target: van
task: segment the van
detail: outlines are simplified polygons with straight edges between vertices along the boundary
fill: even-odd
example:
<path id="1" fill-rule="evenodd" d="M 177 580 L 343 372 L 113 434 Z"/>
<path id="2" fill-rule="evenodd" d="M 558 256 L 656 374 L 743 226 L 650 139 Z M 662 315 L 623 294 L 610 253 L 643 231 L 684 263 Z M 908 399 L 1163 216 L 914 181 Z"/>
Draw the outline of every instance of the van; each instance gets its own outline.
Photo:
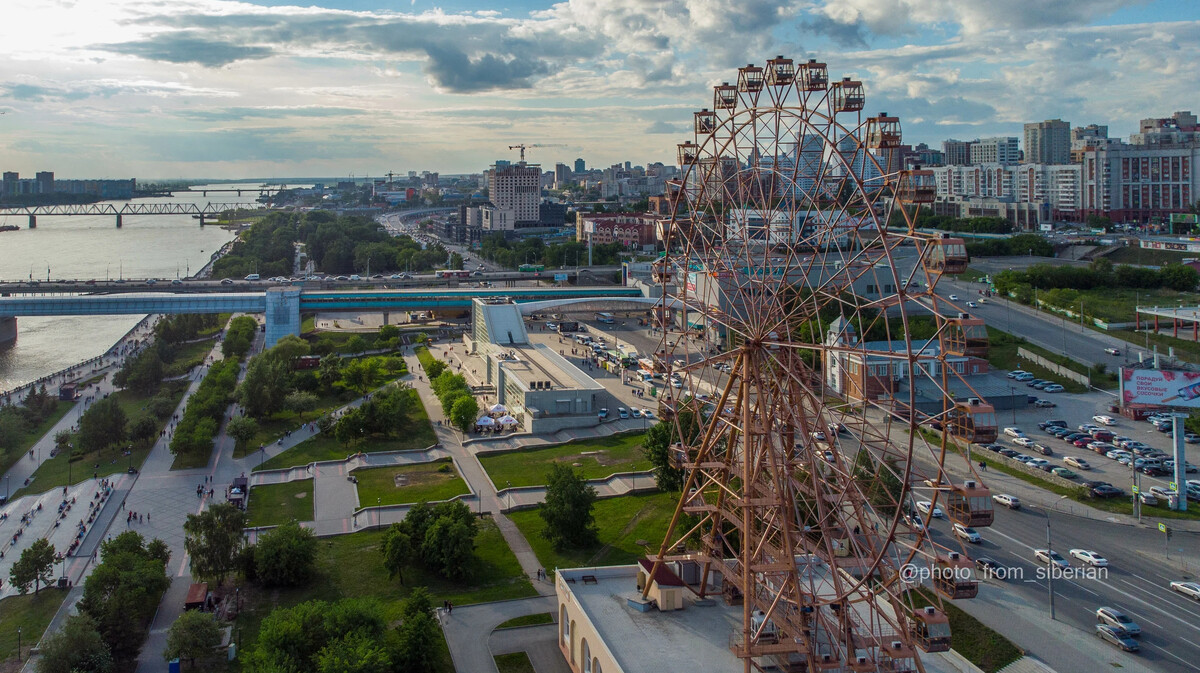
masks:
<path id="1" fill-rule="evenodd" d="M 244 280 L 249 281 L 256 281 L 260 280 L 260 274 L 252 273 L 245 276 Z"/>

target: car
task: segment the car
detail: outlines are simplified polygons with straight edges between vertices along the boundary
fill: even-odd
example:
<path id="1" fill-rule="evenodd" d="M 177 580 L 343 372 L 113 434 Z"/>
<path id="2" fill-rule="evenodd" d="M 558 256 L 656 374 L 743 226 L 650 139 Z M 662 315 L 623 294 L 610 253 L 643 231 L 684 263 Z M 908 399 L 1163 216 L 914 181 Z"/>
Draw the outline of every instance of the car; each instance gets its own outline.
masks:
<path id="1" fill-rule="evenodd" d="M 609 417 L 609 410 L 606 408 L 601 408 L 598 413 L 598 417 L 601 421 Z"/>
<path id="2" fill-rule="evenodd" d="M 1054 453 L 1050 447 L 1039 443 L 1035 443 L 1028 447 L 1044 455 L 1053 455 Z"/>
<path id="3" fill-rule="evenodd" d="M 1091 443 L 1093 440 L 1089 437 L 1085 435 L 1071 443 L 1076 447 L 1085 448 L 1087 444 Z"/>
<path id="4" fill-rule="evenodd" d="M 1022 370 L 1012 370 L 1007 375 L 1008 378 L 1016 378 L 1017 376 L 1025 374 L 1026 372 Z"/>
<path id="5" fill-rule="evenodd" d="M 827 437 L 825 433 L 821 431 L 812 431 L 811 436 L 814 440 L 819 441 L 826 441 Z"/>
<path id="6" fill-rule="evenodd" d="M 1034 549 L 1034 555 L 1035 559 L 1044 564 L 1052 564 L 1062 568 L 1066 568 L 1070 567 L 1070 563 L 1057 552 L 1044 549 Z"/>
<path id="7" fill-rule="evenodd" d="M 1007 448 L 1003 448 L 997 452 L 1006 457 L 1014 458 L 1023 455 L 1013 449 Z"/>
<path id="8" fill-rule="evenodd" d="M 976 544 L 982 543 L 982 537 L 975 529 L 956 522 L 953 526 L 953 534 L 957 537 L 969 543 Z"/>
<path id="9" fill-rule="evenodd" d="M 1026 383 L 1027 386 L 1032 387 L 1036 389 L 1040 389 L 1053 382 L 1047 380 L 1041 379 L 1035 379 Z"/>
<path id="10" fill-rule="evenodd" d="M 1022 436 L 1013 439 L 1013 443 L 1019 446 L 1026 447 L 1030 447 L 1035 443 L 1033 439 L 1028 437 Z"/>
<path id="11" fill-rule="evenodd" d="M 655 417 L 654 413 L 649 409 L 642 409 L 642 414 L 644 418 L 649 419 L 654 419 Z"/>
<path id="12" fill-rule="evenodd" d="M 1107 415 L 1095 415 L 1091 419 L 1106 426 L 1112 426 L 1117 425 L 1117 420 Z"/>
<path id="13" fill-rule="evenodd" d="M 1141 627 L 1135 622 L 1125 613 L 1119 609 L 1105 606 L 1097 609 L 1096 614 L 1097 621 L 1118 628 L 1123 629 L 1128 635 L 1136 637 L 1141 634 Z"/>
<path id="14" fill-rule="evenodd" d="M 231 285 L 235 282 L 232 279 L 228 278 L 223 278 L 220 282 L 221 284 L 226 285 Z"/>
<path id="15" fill-rule="evenodd" d="M 1060 437 L 1063 441 L 1070 443 L 1082 438 L 1090 438 L 1090 436 L 1084 433 L 1074 432 L 1070 433 Z"/>
<path id="16" fill-rule="evenodd" d="M 1070 556 L 1095 567 L 1104 567 L 1108 566 L 1108 560 L 1095 551 L 1078 548 L 1069 550 Z"/>
<path id="17" fill-rule="evenodd" d="M 1063 478 L 1068 479 L 1075 479 L 1078 475 L 1074 472 L 1064 467 L 1055 467 L 1051 469 L 1051 473 Z"/>
<path id="18" fill-rule="evenodd" d="M 1014 438 L 1024 437 L 1025 436 L 1024 432 L 1017 427 L 1014 426 L 1010 427 L 1006 427 L 1002 430 L 1004 435 Z"/>
<path id="19" fill-rule="evenodd" d="M 1051 384 L 1042 389 L 1043 391 L 1049 393 L 1059 393 L 1064 391 L 1065 389 L 1062 385 L 1058 384 Z"/>
<path id="20" fill-rule="evenodd" d="M 371 276 L 371 279 L 377 280 L 382 279 L 384 278 L 384 274 L 378 273 Z"/>
<path id="21" fill-rule="evenodd" d="M 905 523 L 915 530 L 920 531 L 924 530 L 924 525 L 922 519 L 914 512 L 906 513 L 903 518 Z"/>
<path id="22" fill-rule="evenodd" d="M 641 418 L 643 414 L 642 413 L 641 409 L 635 407 L 631 407 L 629 411 L 631 418 Z"/>
<path id="23" fill-rule="evenodd" d="M 1117 356 L 1121 355 L 1121 349 L 1113 347 L 1103 349 L 1105 353 L 1110 355 Z"/>
<path id="24" fill-rule="evenodd" d="M 1184 433 L 1184 442 L 1191 444 L 1200 443 L 1200 434 L 1189 432 Z"/>
<path id="25" fill-rule="evenodd" d="M 1034 375 L 1030 373 L 1025 373 L 1014 377 L 1014 381 L 1025 382 L 1030 381 L 1035 379 Z"/>
<path id="26" fill-rule="evenodd" d="M 958 301 L 959 299 L 958 295 L 954 294 L 950 294 L 947 298 L 951 301 Z"/>
<path id="27" fill-rule="evenodd" d="M 1040 468 L 1042 466 L 1051 464 L 1047 460 L 1040 458 L 1032 458 L 1032 457 L 1025 461 L 1024 460 L 1025 464 L 1031 467 L 1036 467 Z"/>
<path id="28" fill-rule="evenodd" d="M 1105 455 L 1106 457 L 1114 460 L 1119 460 L 1123 458 L 1130 457 L 1133 455 L 1128 452 L 1120 449 L 1116 449 L 1106 452 Z"/>
<path id="29" fill-rule="evenodd" d="M 931 516 L 936 519 L 941 519 L 945 516 L 942 510 L 928 501 L 917 501 L 916 506 L 917 510 L 922 514 Z"/>
<path id="30" fill-rule="evenodd" d="M 972 301 L 967 301 L 967 306 L 971 308 L 977 308 L 977 304 L 976 303 Z"/>
<path id="31" fill-rule="evenodd" d="M 1170 588 L 1175 591 L 1195 600 L 1200 601 L 1200 583 L 1184 581 L 1171 581 Z"/>
<path id="32" fill-rule="evenodd" d="M 1128 635 L 1123 629 L 1105 624 L 1097 624 L 1095 628 L 1097 636 L 1102 640 L 1112 644 L 1127 652 L 1137 652 L 1140 648 L 1138 642 Z"/>
<path id="33" fill-rule="evenodd" d="M 1115 448 L 1113 445 L 1106 442 L 1097 441 L 1087 443 L 1086 448 L 1095 452 L 1102 454 L 1102 455 Z"/>
<path id="34" fill-rule="evenodd" d="M 350 276 L 341 275 L 334 277 L 334 280 L 339 281 L 347 281 L 352 280 Z"/>
<path id="35" fill-rule="evenodd" d="M 1036 408 L 1052 408 L 1057 407 L 1055 403 L 1049 400 L 1038 399 L 1034 404 Z"/>
<path id="36" fill-rule="evenodd" d="M 1185 461 L 1184 468 L 1185 473 L 1194 473 L 1198 471 L 1197 467 L 1189 462 Z M 1174 460 L 1169 459 L 1163 461 L 1163 466 L 1169 470 L 1173 471 L 1175 462 Z"/>
<path id="37" fill-rule="evenodd" d="M 1091 468 L 1090 464 L 1088 464 L 1086 460 L 1072 456 L 1069 456 L 1064 459 L 1065 464 L 1080 470 L 1090 470 Z"/>
<path id="38" fill-rule="evenodd" d="M 1015 496 L 1002 493 L 991 495 L 994 502 L 1014 510 L 1020 509 L 1021 505 L 1019 499 Z"/>
<path id="39" fill-rule="evenodd" d="M 1026 463 L 1031 460 L 1033 460 L 1034 457 L 1023 454 L 1016 454 L 1018 455 L 1010 456 L 1012 459 L 1022 463 Z"/>
<path id="40" fill-rule="evenodd" d="M 1148 489 L 1148 492 L 1163 500 L 1169 501 L 1171 497 L 1177 497 L 1177 492 L 1162 486 L 1153 486 Z"/>
<path id="41" fill-rule="evenodd" d="M 1142 505 L 1157 506 L 1159 502 L 1158 498 L 1154 495 L 1145 491 L 1143 491 L 1138 493 L 1138 498 Z"/>
<path id="42" fill-rule="evenodd" d="M 182 285 L 183 281 L 182 280 L 177 278 L 178 279 L 173 279 L 171 282 L 172 285 Z"/>
<path id="43" fill-rule="evenodd" d="M 989 557 L 977 557 L 974 561 L 976 568 L 984 576 L 1003 580 L 1007 573 L 1002 565 L 997 561 Z"/>
<path id="44" fill-rule="evenodd" d="M 472 271 L 471 276 L 474 277 L 479 277 L 484 275 L 483 271 L 479 270 L 474 270 L 476 271 Z"/>
<path id="45" fill-rule="evenodd" d="M 822 454 L 824 460 L 830 463 L 836 462 L 836 458 L 833 452 L 828 450 L 824 450 Z"/>
<path id="46" fill-rule="evenodd" d="M 618 407 L 618 415 L 620 419 L 629 419 L 629 413 L 627 409 L 623 407 Z"/>
<path id="47" fill-rule="evenodd" d="M 843 423 L 830 423 L 827 428 L 830 434 L 834 435 L 838 435 L 847 432 L 847 428 Z"/>
<path id="48" fill-rule="evenodd" d="M 1111 485 L 1102 483 L 1091 488 L 1089 492 L 1093 497 L 1104 498 L 1123 497 L 1125 494 L 1124 490 Z"/>
<path id="49" fill-rule="evenodd" d="M 152 278 L 145 281 L 145 285 L 147 285 L 152 286 L 157 284 L 157 280 Z"/>

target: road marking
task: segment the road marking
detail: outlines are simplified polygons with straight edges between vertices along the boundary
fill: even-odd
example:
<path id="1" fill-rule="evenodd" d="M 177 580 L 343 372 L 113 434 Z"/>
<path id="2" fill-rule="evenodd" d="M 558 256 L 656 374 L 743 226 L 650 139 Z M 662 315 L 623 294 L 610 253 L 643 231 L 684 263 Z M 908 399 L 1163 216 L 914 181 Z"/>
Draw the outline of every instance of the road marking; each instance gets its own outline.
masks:
<path id="1" fill-rule="evenodd" d="M 1200 670 L 1200 667 L 1198 667 L 1194 664 L 1176 655 L 1166 648 L 1157 645 L 1149 644 L 1148 645 L 1177 660 L 1189 668 L 1196 670 Z"/>

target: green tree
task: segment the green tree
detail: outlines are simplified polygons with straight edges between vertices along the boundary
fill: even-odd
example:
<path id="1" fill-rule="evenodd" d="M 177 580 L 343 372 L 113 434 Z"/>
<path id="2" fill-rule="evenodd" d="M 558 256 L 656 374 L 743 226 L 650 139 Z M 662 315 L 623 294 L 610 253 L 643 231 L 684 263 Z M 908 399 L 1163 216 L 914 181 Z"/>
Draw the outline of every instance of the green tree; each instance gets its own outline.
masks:
<path id="1" fill-rule="evenodd" d="M 247 415 L 257 418 L 267 417 L 283 409 L 286 397 L 290 388 L 291 370 L 287 362 L 263 354 L 252 359 L 247 368 L 246 374 L 238 388 L 238 398 Z"/>
<path id="2" fill-rule="evenodd" d="M 1190 292 L 1195 290 L 1200 274 L 1192 267 L 1181 264 L 1167 264 L 1160 269 L 1159 274 L 1163 285 L 1171 289 L 1182 292 Z"/>
<path id="3" fill-rule="evenodd" d="M 72 437 L 71 433 L 66 430 L 63 430 L 56 433 L 54 438 L 56 455 L 66 453 L 71 450 L 71 445 Z"/>
<path id="4" fill-rule="evenodd" d="M 357 393 L 363 395 L 375 386 L 380 376 L 380 364 L 377 358 L 365 358 L 351 361 L 342 368 L 340 385 Z"/>
<path id="5" fill-rule="evenodd" d="M 317 654 L 317 673 L 391 673 L 392 669 L 391 657 L 387 649 L 379 640 L 371 638 L 361 633 L 353 633 L 332 642 Z"/>
<path id="6" fill-rule="evenodd" d="M 152 416 L 143 416 L 133 423 L 130 429 L 130 436 L 134 441 L 143 442 L 150 442 L 160 431 L 159 424 Z"/>
<path id="7" fill-rule="evenodd" d="M 26 423 L 15 407 L 0 407 L 0 449 L 8 450 L 17 446 L 24 437 L 27 430 Z"/>
<path id="8" fill-rule="evenodd" d="M 462 395 L 454 403 L 451 410 L 450 418 L 453 425 L 465 433 L 469 431 L 473 426 L 479 414 L 480 409 L 477 399 L 470 395 Z"/>
<path id="9" fill-rule="evenodd" d="M 440 360 L 434 359 L 427 363 L 424 367 L 426 373 L 430 381 L 437 379 L 440 375 L 446 371 L 447 365 Z"/>
<path id="10" fill-rule="evenodd" d="M 253 418 L 249 416 L 237 416 L 226 423 L 226 434 L 235 439 L 239 445 L 243 445 L 251 440 L 258 434 L 260 427 L 257 421 Z"/>
<path id="11" fill-rule="evenodd" d="M 86 614 L 81 613 L 68 616 L 60 630 L 43 636 L 39 648 L 40 653 L 36 667 L 37 673 L 110 673 L 113 669 L 113 659 L 108 647 L 98 630 L 95 621 Z"/>
<path id="12" fill-rule="evenodd" d="M 46 538 L 40 538 L 22 551 L 20 557 L 12 566 L 10 572 L 10 580 L 12 585 L 17 587 L 21 594 L 27 593 L 30 585 L 34 585 L 35 595 L 39 592 L 41 584 L 50 582 L 55 560 L 55 552 L 53 547 Z"/>
<path id="13" fill-rule="evenodd" d="M 678 441 L 673 423 L 658 422 L 648 430 L 643 445 L 643 453 L 651 464 L 658 488 L 663 491 L 676 492 L 682 488 L 684 474 L 682 469 L 676 467 L 672 464 L 670 446 Z"/>
<path id="14" fill-rule="evenodd" d="M 296 413 L 300 418 L 303 423 L 305 413 L 313 410 L 317 407 L 318 401 L 318 397 L 312 393 L 304 391 L 293 391 L 286 396 L 284 400 L 284 405 L 287 409 Z"/>
<path id="15" fill-rule="evenodd" d="M 424 564 L 448 579 L 460 579 L 466 572 L 468 563 L 473 556 L 474 550 L 474 530 L 461 521 L 444 516 L 436 519 L 426 532 L 422 547 L 422 556 Z"/>
<path id="16" fill-rule="evenodd" d="M 359 335 L 355 335 L 348 339 L 345 345 L 346 352 L 354 354 L 362 353 L 368 348 L 365 339 Z"/>
<path id="17" fill-rule="evenodd" d="M 308 580 L 312 575 L 316 559 L 317 541 L 312 531 L 302 527 L 296 521 L 290 521 L 279 526 L 263 536 L 254 548 L 256 573 L 259 582 L 266 586 L 297 586 Z"/>
<path id="18" fill-rule="evenodd" d="M 124 442 L 127 437 L 127 417 L 115 397 L 109 396 L 96 401 L 84 412 L 79 422 L 79 445 L 86 452 L 101 450 L 113 444 Z"/>
<path id="19" fill-rule="evenodd" d="M 428 593 L 424 588 L 416 588 L 406 602 L 402 614 L 402 622 L 399 632 L 399 641 L 398 654 L 396 658 L 401 670 L 427 672 L 436 670 L 438 655 L 436 648 L 439 629 L 433 617 L 433 610 Z"/>
<path id="20" fill-rule="evenodd" d="M 189 556 L 192 574 L 203 581 L 215 581 L 219 585 L 230 571 L 234 569 L 244 540 L 243 535 L 246 519 L 245 513 L 231 503 L 220 503 L 199 514 L 189 514 L 184 524 L 185 548 Z"/>
<path id="21" fill-rule="evenodd" d="M 380 545 L 380 550 L 384 559 L 384 567 L 389 571 L 389 577 L 399 577 L 402 585 L 404 583 L 403 574 L 403 569 L 411 563 L 417 555 L 406 526 L 399 523 L 393 523 L 385 532 Z"/>
<path id="22" fill-rule="evenodd" d="M 211 614 L 195 610 L 187 610 L 182 613 L 171 626 L 168 631 L 166 648 L 162 654 L 167 661 L 174 659 L 188 660 L 193 669 L 197 658 L 204 659 L 213 655 L 216 647 L 220 645 L 222 638 L 220 627 Z"/>
<path id="23" fill-rule="evenodd" d="M 360 406 L 346 411 L 334 426 L 334 436 L 343 446 L 350 447 L 365 438 L 367 429 L 367 416 Z"/>
<path id="24" fill-rule="evenodd" d="M 587 548 L 597 545 L 598 535 L 594 521 L 593 508 L 597 495 L 595 489 L 587 483 L 580 473 L 561 463 L 556 463 L 548 474 L 545 500 L 539 509 L 539 514 L 545 523 L 542 535 L 550 540 L 556 550 L 571 548 Z"/>
<path id="25" fill-rule="evenodd" d="M 344 599 L 332 604 L 321 601 L 309 601 L 290 608 L 275 609 L 262 621 L 256 646 L 249 656 L 250 671 L 304 671 L 321 670 L 320 657 L 327 647 L 339 640 L 352 637 L 363 638 L 374 643 L 381 643 L 387 625 L 380 606 L 371 600 Z"/>
<path id="26" fill-rule="evenodd" d="M 130 666 L 135 659 L 146 636 L 146 630 L 164 592 L 169 584 L 162 555 L 153 554 L 142 536 L 132 531 L 126 531 L 101 544 L 100 551 L 101 562 L 85 580 L 83 597 L 79 604 L 79 610 L 92 618 L 109 649 L 118 669 Z"/>
<path id="27" fill-rule="evenodd" d="M 152 347 L 146 349 L 134 357 L 127 359 L 123 367 L 114 376 L 113 381 L 117 386 L 145 393 L 155 390 L 162 380 L 165 374 L 165 366 L 160 356 L 158 348 Z"/>
<path id="28" fill-rule="evenodd" d="M 398 327 L 394 325 L 384 325 L 379 328 L 378 339 L 385 340 L 399 337 L 400 331 Z"/>

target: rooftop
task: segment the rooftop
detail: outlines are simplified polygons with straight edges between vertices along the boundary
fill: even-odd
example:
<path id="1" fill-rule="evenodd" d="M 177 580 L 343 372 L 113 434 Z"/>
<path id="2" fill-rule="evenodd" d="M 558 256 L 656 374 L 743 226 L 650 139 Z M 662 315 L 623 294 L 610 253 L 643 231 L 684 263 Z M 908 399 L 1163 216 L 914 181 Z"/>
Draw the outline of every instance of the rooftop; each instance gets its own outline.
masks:
<path id="1" fill-rule="evenodd" d="M 534 381 L 549 381 L 550 389 L 589 389 L 600 390 L 604 387 L 544 344 L 520 344 L 512 346 L 500 345 L 496 346 L 499 356 L 503 358 L 502 367 L 517 378 L 522 384 L 527 385 Z"/>

